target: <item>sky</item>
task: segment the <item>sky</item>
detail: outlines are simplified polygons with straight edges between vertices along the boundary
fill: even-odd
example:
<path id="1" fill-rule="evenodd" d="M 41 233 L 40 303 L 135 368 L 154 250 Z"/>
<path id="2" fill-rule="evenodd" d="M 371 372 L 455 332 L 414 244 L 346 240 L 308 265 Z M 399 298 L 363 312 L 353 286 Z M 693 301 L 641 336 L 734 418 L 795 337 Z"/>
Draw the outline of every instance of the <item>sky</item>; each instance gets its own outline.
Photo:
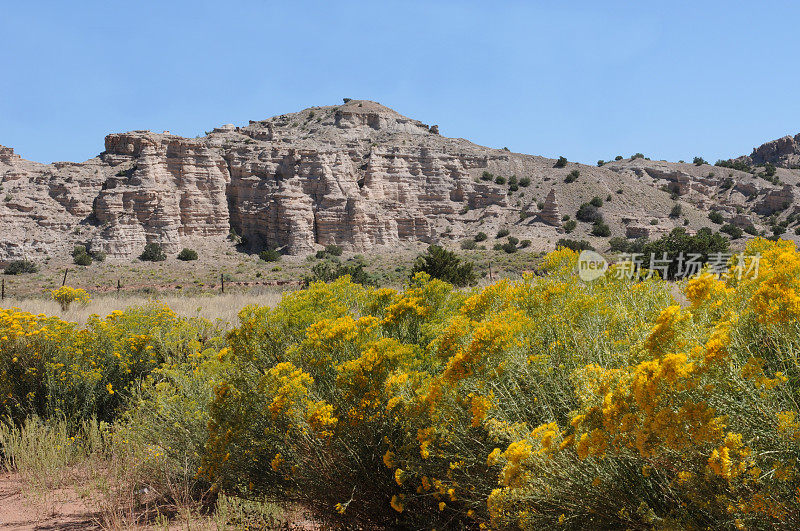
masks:
<path id="1" fill-rule="evenodd" d="M 339 104 L 345 98 L 373 100 L 429 124 L 439 124 L 441 135 L 466 138 L 481 145 L 587 163 L 640 152 L 653 159 L 690 160 L 697 154 L 710 161 L 747 154 L 763 142 L 800 131 L 800 70 L 797 66 L 799 2 L 745 2 L 521 1 L 236 1 L 37 1 L 1 3 L 0 21 L 0 142 L 25 158 L 41 162 L 86 160 L 100 153 L 107 133 L 144 129 L 193 137 L 224 123 L 242 124 L 314 106 Z"/>

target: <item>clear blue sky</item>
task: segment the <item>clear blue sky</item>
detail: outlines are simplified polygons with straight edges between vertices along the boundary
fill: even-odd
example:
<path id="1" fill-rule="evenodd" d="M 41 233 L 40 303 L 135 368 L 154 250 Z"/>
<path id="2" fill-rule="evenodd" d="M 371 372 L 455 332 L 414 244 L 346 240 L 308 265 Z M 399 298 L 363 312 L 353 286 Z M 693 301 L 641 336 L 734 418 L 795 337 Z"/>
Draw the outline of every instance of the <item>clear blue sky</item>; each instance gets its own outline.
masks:
<path id="1" fill-rule="evenodd" d="M 764 141 L 800 131 L 800 69 L 798 65 L 799 2 L 656 2 L 352 1 L 329 2 L 205 1 L 117 2 L 101 1 L 3 2 L 0 19 L 0 143 L 36 161 L 85 160 L 102 151 L 106 133 L 145 128 L 193 137 L 222 123 L 241 123 L 317 105 L 337 104 L 344 97 L 376 100 L 406 115 L 440 127 L 442 135 L 467 138 L 479 144 L 589 163 L 639 151 L 654 159 L 679 160 L 701 155 L 710 161 L 746 153 Z"/>

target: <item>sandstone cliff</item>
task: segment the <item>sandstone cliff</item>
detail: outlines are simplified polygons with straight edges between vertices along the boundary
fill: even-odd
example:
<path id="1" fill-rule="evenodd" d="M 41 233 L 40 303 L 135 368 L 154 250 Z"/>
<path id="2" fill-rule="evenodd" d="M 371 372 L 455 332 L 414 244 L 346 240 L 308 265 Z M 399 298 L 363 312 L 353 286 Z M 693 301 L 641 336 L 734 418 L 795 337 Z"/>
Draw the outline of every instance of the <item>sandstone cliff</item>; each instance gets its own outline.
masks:
<path id="1" fill-rule="evenodd" d="M 115 259 L 137 256 L 147 241 L 160 243 L 169 254 L 198 241 L 223 243 L 232 231 L 244 239 L 249 250 L 277 247 L 291 254 L 304 254 L 331 243 L 356 252 L 387 249 L 412 242 L 452 241 L 505 227 L 521 238 L 530 238 L 544 249 L 562 235 L 560 215 L 574 213 L 580 204 L 596 196 L 607 198 L 603 211 L 613 233 L 622 236 L 633 219 L 645 226 L 707 226 L 707 213 L 712 208 L 741 223 L 762 224 L 762 216 L 794 209 L 799 172 L 780 168 L 778 185 L 739 170 L 627 158 L 598 167 L 569 163 L 565 168 L 554 168 L 554 160 L 475 145 L 465 140 L 440 136 L 438 126 L 429 126 L 371 101 L 353 100 L 337 106 L 317 107 L 240 126 L 224 125 L 196 139 L 143 131 L 107 135 L 103 154 L 86 162 L 41 164 L 20 159 L 12 149 L 0 146 L 0 262 L 23 257 L 67 254 L 75 243 L 85 243 Z M 683 218 L 673 220 L 667 216 L 676 200 L 685 205 Z M 514 176 L 531 184 L 510 189 L 505 180 Z M 577 169 L 581 175 L 572 182 L 565 182 L 566 175 Z M 580 224 L 575 235 L 587 236 L 589 228 Z M 527 212 L 539 202 L 542 212 Z"/>

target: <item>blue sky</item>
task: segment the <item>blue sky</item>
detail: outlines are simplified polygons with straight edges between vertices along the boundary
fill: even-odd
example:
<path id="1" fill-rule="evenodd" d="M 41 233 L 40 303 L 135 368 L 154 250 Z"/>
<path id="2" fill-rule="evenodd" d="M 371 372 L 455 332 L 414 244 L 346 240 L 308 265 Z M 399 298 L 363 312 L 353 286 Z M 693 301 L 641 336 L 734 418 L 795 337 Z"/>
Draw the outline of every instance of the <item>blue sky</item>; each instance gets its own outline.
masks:
<path id="1" fill-rule="evenodd" d="M 479 144 L 589 163 L 639 151 L 654 159 L 680 160 L 700 155 L 711 161 L 747 153 L 764 141 L 800 131 L 800 71 L 797 67 L 797 25 L 800 20 L 800 3 L 788 2 L 600 2 L 342 1 L 338 2 L 192 1 L 4 2 L 0 18 L 0 143 L 36 161 L 85 160 L 102 151 L 106 133 L 145 128 L 193 137 L 222 123 L 242 123 L 317 105 L 338 104 L 344 97 L 376 100 L 406 115 L 440 127 L 442 135 L 467 138 Z"/>

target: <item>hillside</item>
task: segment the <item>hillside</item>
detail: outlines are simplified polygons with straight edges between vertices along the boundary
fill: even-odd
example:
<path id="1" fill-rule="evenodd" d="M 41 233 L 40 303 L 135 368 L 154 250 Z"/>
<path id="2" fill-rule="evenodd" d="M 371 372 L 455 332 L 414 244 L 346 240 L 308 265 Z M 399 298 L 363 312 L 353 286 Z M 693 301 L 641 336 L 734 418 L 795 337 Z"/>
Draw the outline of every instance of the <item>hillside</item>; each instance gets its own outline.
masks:
<path id="1" fill-rule="evenodd" d="M 601 211 L 614 236 L 655 236 L 682 225 L 692 230 L 715 225 L 708 220 L 709 211 L 717 209 L 728 223 L 765 230 L 772 214 L 784 219 L 799 210 L 798 137 L 787 137 L 764 145 L 736 161 L 746 164 L 774 163 L 778 167 L 770 177 L 726 167 L 625 158 L 596 167 L 572 163 L 557 168 L 556 160 L 475 145 L 469 141 L 441 136 L 438 126 L 428 126 L 372 101 L 350 100 L 342 105 L 318 107 L 249 123 L 245 126 L 223 125 L 196 139 L 141 130 L 107 135 L 103 154 L 82 163 L 60 162 L 46 165 L 20 159 L 11 148 L 0 147 L 0 264 L 14 259 L 66 255 L 75 244 L 84 244 L 113 258 L 136 257 L 147 242 L 159 242 L 169 254 L 191 245 L 222 245 L 234 231 L 252 251 L 274 246 L 289 254 L 307 254 L 327 244 L 337 244 L 353 252 L 379 252 L 418 242 L 456 242 L 482 231 L 492 235 L 503 226 L 520 239 L 531 239 L 533 249 L 548 249 L 566 234 L 561 221 L 566 214 L 573 218 L 580 205 L 596 196 L 604 200 Z M 589 239 L 601 249 L 607 239 L 590 236 L 591 225 L 582 221 L 568 237 Z M 675 203 L 682 205 L 680 216 L 670 217 Z"/>

